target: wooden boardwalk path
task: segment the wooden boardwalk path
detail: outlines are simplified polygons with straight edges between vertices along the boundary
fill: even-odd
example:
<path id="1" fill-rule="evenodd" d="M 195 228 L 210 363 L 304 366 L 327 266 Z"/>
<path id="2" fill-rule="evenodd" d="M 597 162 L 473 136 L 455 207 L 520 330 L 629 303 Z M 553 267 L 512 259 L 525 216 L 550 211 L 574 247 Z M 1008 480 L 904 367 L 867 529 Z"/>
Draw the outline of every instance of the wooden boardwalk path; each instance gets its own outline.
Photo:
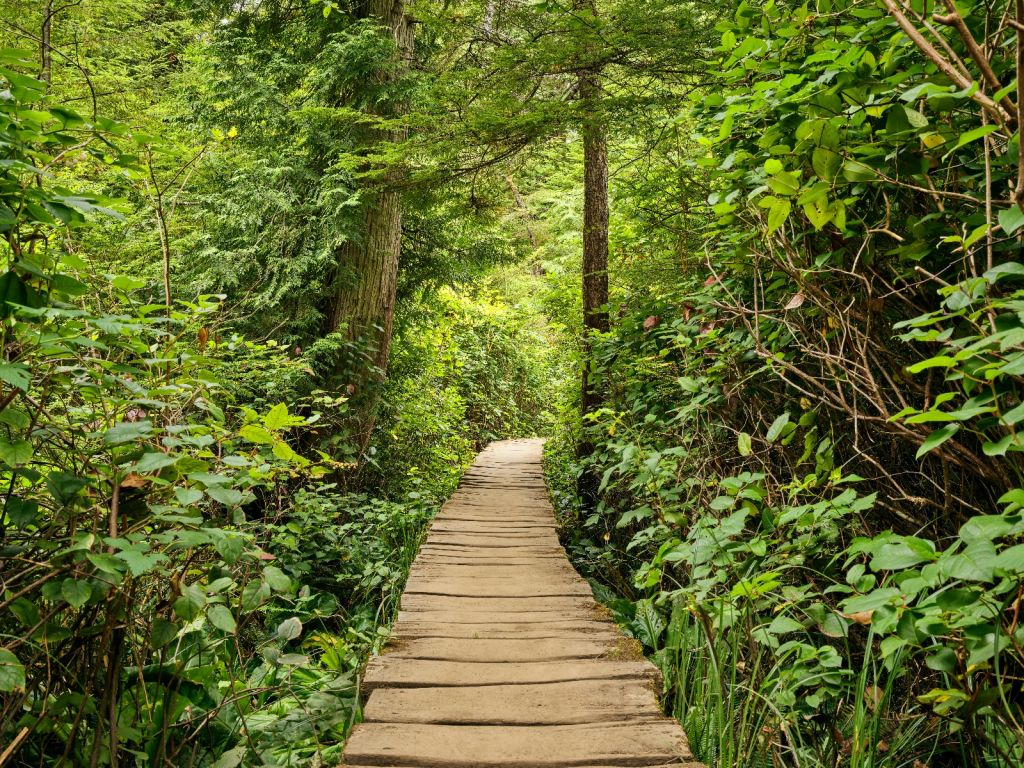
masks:
<path id="1" fill-rule="evenodd" d="M 679 724 L 661 714 L 656 697 L 657 671 L 602 613 L 585 581 L 571 567 L 558 541 L 541 467 L 541 440 L 495 442 L 480 454 L 434 522 L 412 570 L 389 650 L 369 664 L 363 690 L 369 693 L 362 724 L 357 725 L 346 747 L 345 766 L 402 768 L 494 766 L 509 768 L 688 765 L 694 762 Z"/>

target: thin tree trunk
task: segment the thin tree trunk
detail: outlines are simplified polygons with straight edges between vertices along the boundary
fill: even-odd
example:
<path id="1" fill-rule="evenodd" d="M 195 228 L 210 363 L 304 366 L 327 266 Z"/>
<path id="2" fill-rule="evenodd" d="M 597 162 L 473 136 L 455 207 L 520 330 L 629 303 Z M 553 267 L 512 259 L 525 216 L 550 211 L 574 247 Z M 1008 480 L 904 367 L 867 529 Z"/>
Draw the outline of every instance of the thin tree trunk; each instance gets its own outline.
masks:
<path id="1" fill-rule="evenodd" d="M 40 54 L 41 66 L 40 79 L 48 84 L 51 83 L 52 71 L 52 50 L 51 45 L 53 10 L 52 0 L 46 0 L 44 7 L 44 12 L 40 38 Z"/>
<path id="2" fill-rule="evenodd" d="M 586 417 L 600 408 L 605 400 L 602 385 L 595 381 L 592 334 L 607 332 L 610 326 L 608 310 L 608 226 L 609 222 L 608 167 L 606 132 L 601 106 L 600 67 L 595 65 L 579 70 L 579 95 L 583 107 L 584 181 L 584 202 L 582 280 L 583 326 L 581 401 L 582 432 L 578 452 L 580 459 L 593 454 L 594 446 L 586 437 Z M 579 491 L 584 503 L 596 504 L 599 479 L 595 473 L 589 472 L 580 477 Z M 588 11 L 596 17 L 596 3 L 592 0 L 582 0 L 576 4 L 577 9 Z"/>
<path id="3" fill-rule="evenodd" d="M 538 242 L 535 233 L 531 224 L 532 218 L 528 207 L 514 179 L 511 175 L 506 175 L 506 182 L 512 194 L 517 208 L 521 214 L 531 247 L 536 250 L 538 246 Z M 538 276 L 543 274 L 543 270 L 538 261 L 535 261 L 532 270 L 534 275 Z"/>
<path id="4" fill-rule="evenodd" d="M 343 243 L 336 251 L 335 295 L 328 326 L 331 331 L 343 333 L 346 339 L 358 346 L 362 353 L 361 359 L 341 361 L 350 379 L 345 383 L 350 396 L 351 430 L 360 452 L 366 448 L 374 427 L 380 395 L 380 385 L 386 374 L 391 344 L 402 229 L 401 201 L 397 186 L 400 171 L 392 169 L 385 173 L 380 187 L 366 192 L 363 207 L 363 230 L 360 237 Z M 412 53 L 414 33 L 404 0 L 368 0 L 359 5 L 358 14 L 364 18 L 374 18 L 389 28 L 404 66 L 380 75 L 382 82 L 396 81 L 407 66 Z M 389 130 L 369 129 L 364 140 L 368 147 L 385 142 L 399 143 L 407 137 L 407 131 L 403 128 Z M 407 105 L 396 102 L 385 102 L 378 107 L 377 114 L 383 117 L 397 117 L 407 109 Z"/>

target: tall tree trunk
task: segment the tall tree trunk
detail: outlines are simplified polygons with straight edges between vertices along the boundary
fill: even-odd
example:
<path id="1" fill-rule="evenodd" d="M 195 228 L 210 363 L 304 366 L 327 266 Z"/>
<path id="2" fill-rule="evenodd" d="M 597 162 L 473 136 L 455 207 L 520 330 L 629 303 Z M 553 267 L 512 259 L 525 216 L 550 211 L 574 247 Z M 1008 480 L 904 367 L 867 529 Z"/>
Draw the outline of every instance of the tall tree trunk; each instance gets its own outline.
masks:
<path id="1" fill-rule="evenodd" d="M 401 201 L 397 186 L 399 171 L 391 168 L 385 172 L 378 187 L 364 191 L 362 236 L 343 243 L 336 251 L 335 295 L 328 326 L 331 331 L 341 332 L 364 352 L 362 359 L 346 361 L 350 380 L 345 383 L 350 394 L 351 430 L 361 452 L 366 448 L 374 427 L 380 395 L 380 384 L 386 374 L 393 330 L 393 320 L 402 229 Z M 358 16 L 376 19 L 391 30 L 402 65 L 379 75 L 381 83 L 393 82 L 401 77 L 412 55 L 414 33 L 404 0 L 366 0 L 358 5 Z M 407 137 L 407 130 L 400 129 L 369 129 L 365 138 L 368 148 L 384 142 L 399 143 Z M 400 116 L 408 107 L 398 101 L 385 101 L 376 107 L 375 113 L 382 117 Z"/>
<path id="2" fill-rule="evenodd" d="M 591 64 L 579 71 L 579 96 L 583 110 L 582 134 L 584 149 L 584 207 L 582 273 L 583 330 L 581 390 L 581 415 L 583 422 L 578 454 L 581 459 L 593 454 L 594 446 L 586 436 L 586 417 L 601 407 L 604 401 L 602 386 L 595 381 L 592 333 L 609 331 L 610 323 L 608 311 L 608 227 L 609 221 L 608 166 L 606 131 L 601 105 L 600 65 Z M 599 479 L 594 471 L 582 474 L 579 483 L 579 492 L 585 504 L 592 505 L 597 501 Z M 576 8 L 597 16 L 595 0 L 577 0 Z"/>

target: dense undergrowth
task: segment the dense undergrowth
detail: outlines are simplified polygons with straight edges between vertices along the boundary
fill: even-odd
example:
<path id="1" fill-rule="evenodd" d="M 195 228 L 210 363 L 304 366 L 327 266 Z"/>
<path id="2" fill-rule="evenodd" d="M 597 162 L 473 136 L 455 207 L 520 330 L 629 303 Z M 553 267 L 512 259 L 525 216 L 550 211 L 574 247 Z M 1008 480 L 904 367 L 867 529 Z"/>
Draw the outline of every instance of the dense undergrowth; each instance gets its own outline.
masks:
<path id="1" fill-rule="evenodd" d="M 45 82 L 16 72 L 27 63 L 24 52 L 2 51 L 0 71 L 9 87 L 0 98 L 0 119 L 7 155 L 0 179 L 0 216 L 9 268 L 0 280 L 3 361 L 0 365 L 0 473 L 5 491 L 0 527 L 0 740 L 4 762 L 20 765 L 298 765 L 337 764 L 346 733 L 359 716 L 358 678 L 367 656 L 381 646 L 425 526 L 476 451 L 492 439 L 538 433 L 548 425 L 545 390 L 550 351 L 533 312 L 513 296 L 532 277 L 506 269 L 497 288 L 419 294 L 404 302 L 376 437 L 359 466 L 346 427 L 350 399 L 316 375 L 325 347 L 346 344 L 332 337 L 308 347 L 240 335 L 254 322 L 215 294 L 159 302 L 159 281 L 116 273 L 118 260 L 90 250 L 99 230 L 116 231 L 117 210 L 133 209 L 89 190 L 81 165 L 131 178 L 139 171 L 138 138 L 129 126 L 109 120 L 93 123 L 47 98 Z M 79 189 L 73 192 L 56 179 L 69 148 L 96 147 L 92 157 L 76 157 Z"/>
<path id="2" fill-rule="evenodd" d="M 583 426 L 597 451 L 580 465 L 571 429 L 549 445 L 548 460 L 567 543 L 600 594 L 664 672 L 666 707 L 683 721 L 698 758 L 721 766 L 1015 766 L 1024 761 L 1024 631 L 1020 619 L 1024 557 L 1019 421 L 1024 415 L 1021 369 L 1020 212 L 1014 200 L 1020 139 L 1012 116 L 990 105 L 1013 93 L 1015 35 L 1005 22 L 1004 4 L 946 4 L 968 31 L 961 36 L 954 20 L 929 26 L 927 6 L 854 2 L 740 4 L 720 23 L 718 86 L 698 95 L 684 119 L 697 138 L 677 162 L 704 198 L 679 211 L 683 226 L 662 231 L 660 263 L 678 270 L 669 279 L 636 280 L 626 259 L 613 303 L 621 311 L 610 332 L 594 340 L 606 406 Z M 961 88 L 938 69 L 946 58 L 968 68 L 987 62 L 993 82 Z M 596 471 L 602 486 L 597 508 L 580 508 L 571 478 Z M 932 57 L 900 31 L 901 14 L 940 48 Z M 620 238 L 625 254 L 639 250 L 627 231 Z M 984 55 L 965 49 L 967 38 L 980 40 Z"/>
<path id="3" fill-rule="evenodd" d="M 360 666 L 382 643 L 422 530 L 476 451 L 495 438 L 550 434 L 546 462 L 565 542 L 601 597 L 664 673 L 666 708 L 683 722 L 698 758 L 717 768 L 1015 766 L 1024 764 L 1024 493 L 1018 425 L 1024 422 L 1024 208 L 1020 138 L 1024 6 L 1003 2 L 535 2 L 416 3 L 416 48 L 400 48 L 411 21 L 405 4 L 94 0 L 57 7 L 5 0 L 0 17 L 0 349 L 0 766 L 335 765 L 358 710 Z M 611 185 L 609 330 L 581 341 L 580 254 L 584 241 L 583 133 L 591 162 L 606 149 Z M 374 317 L 359 328 L 349 293 L 376 266 L 381 273 Z M 385 247 L 367 248 L 387 195 L 403 200 Z M 588 355 L 599 406 L 580 423 L 579 369 Z M 398 264 L 352 263 L 361 246 L 374 257 L 391 248 Z"/>

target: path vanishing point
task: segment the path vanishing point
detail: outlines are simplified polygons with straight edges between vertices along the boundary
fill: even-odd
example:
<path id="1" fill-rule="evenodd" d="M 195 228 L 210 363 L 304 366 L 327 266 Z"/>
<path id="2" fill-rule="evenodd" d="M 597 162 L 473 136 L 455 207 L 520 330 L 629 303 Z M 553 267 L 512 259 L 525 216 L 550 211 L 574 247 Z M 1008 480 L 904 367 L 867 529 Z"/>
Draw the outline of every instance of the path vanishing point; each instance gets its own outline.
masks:
<path id="1" fill-rule="evenodd" d="M 594 766 L 696 766 L 679 723 L 663 715 L 657 702 L 658 672 L 642 657 L 635 642 L 624 637 L 598 606 L 587 583 L 574 571 L 559 543 L 541 465 L 542 440 L 517 440 L 493 443 L 480 454 L 434 522 L 411 571 L 392 638 L 384 654 L 371 660 L 364 679 L 364 722 L 356 726 L 345 749 L 345 767 L 436 768 Z"/>

